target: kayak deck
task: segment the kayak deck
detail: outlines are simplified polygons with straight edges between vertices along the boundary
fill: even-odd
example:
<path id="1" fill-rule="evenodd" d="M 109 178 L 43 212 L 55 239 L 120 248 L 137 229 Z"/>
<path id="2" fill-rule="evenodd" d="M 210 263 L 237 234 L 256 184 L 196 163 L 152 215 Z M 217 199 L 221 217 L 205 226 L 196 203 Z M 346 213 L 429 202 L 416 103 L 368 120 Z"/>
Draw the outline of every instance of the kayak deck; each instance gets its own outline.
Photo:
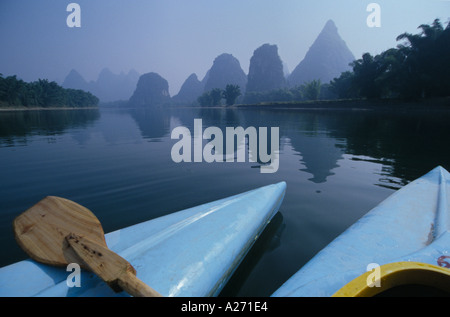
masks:
<path id="1" fill-rule="evenodd" d="M 393 194 L 369 212 L 321 251 L 277 290 L 272 296 L 286 297 L 291 296 L 331 296 L 349 282 L 368 271 L 368 267 L 372 262 L 381 266 L 388 263 L 413 261 L 435 265 L 442 265 L 442 258 L 450 262 L 449 252 L 450 246 L 450 217 L 449 213 L 450 181 L 450 174 L 441 167 L 437 167 L 427 174 L 407 185 Z"/>
<path id="2" fill-rule="evenodd" d="M 267 224 L 277 212 L 284 197 L 286 186 L 284 181 L 241 194 L 181 211 L 106 234 L 105 236 L 108 247 L 130 262 L 137 271 L 137 277 L 164 296 L 186 296 L 190 297 L 217 296 Z M 41 264 L 30 259 L 15 263 L 0 269 L 0 296 L 129 296 L 125 292 L 115 293 L 99 278 L 93 274 L 85 271 L 81 272 L 81 287 L 68 287 L 66 281 L 70 273 L 64 269 Z"/>

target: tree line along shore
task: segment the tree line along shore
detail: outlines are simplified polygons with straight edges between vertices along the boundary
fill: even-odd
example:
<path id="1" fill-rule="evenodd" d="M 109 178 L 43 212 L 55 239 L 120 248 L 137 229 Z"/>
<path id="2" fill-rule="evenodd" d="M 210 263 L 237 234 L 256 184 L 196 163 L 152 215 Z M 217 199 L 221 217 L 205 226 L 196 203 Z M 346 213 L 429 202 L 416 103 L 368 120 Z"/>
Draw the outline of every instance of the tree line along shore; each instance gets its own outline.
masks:
<path id="1" fill-rule="evenodd" d="M 7 109 L 13 109 L 26 110 L 39 109 L 86 108 L 97 107 L 99 103 L 99 99 L 91 93 L 76 89 L 67 89 L 60 86 L 55 82 L 50 82 L 44 78 L 33 82 L 26 82 L 14 76 L 3 77 L 0 73 L 0 108 Z"/>

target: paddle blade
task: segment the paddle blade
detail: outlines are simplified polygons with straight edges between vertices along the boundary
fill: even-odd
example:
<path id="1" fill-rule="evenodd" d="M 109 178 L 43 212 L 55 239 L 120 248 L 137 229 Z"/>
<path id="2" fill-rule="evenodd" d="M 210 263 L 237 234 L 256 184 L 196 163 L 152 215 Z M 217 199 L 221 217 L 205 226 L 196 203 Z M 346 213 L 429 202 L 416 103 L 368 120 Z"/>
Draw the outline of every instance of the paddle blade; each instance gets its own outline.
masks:
<path id="1" fill-rule="evenodd" d="M 72 253 L 67 251 L 68 247 L 65 237 L 72 232 L 76 232 L 79 235 L 83 236 L 99 245 L 106 247 L 103 229 L 100 222 L 93 213 L 86 208 L 72 201 L 62 198 L 52 196 L 48 196 L 17 217 L 14 221 L 13 225 L 16 241 L 31 258 L 39 262 L 52 265 L 64 266 L 75 261 Z"/>

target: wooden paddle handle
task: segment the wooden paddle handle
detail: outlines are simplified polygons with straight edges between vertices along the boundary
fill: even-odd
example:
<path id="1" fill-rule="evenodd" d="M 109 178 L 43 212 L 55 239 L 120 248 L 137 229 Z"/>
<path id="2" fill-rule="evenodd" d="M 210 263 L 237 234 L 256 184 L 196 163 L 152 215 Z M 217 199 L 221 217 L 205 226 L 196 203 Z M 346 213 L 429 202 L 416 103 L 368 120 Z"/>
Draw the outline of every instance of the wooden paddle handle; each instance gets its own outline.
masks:
<path id="1" fill-rule="evenodd" d="M 123 275 L 117 280 L 117 284 L 125 291 L 131 295 L 135 297 L 161 297 L 163 296 L 150 287 L 139 279 L 133 274 L 133 273 L 129 272 L 125 275 Z"/>
<path id="2" fill-rule="evenodd" d="M 146 296 L 153 297 L 161 295 L 136 277 L 136 272 L 132 265 L 119 255 L 109 249 L 99 245 L 94 242 L 72 233 L 65 238 L 71 249 L 75 252 L 75 256 L 81 260 L 82 265 L 103 279 L 114 291 L 118 292 L 123 290 L 134 296 Z"/>

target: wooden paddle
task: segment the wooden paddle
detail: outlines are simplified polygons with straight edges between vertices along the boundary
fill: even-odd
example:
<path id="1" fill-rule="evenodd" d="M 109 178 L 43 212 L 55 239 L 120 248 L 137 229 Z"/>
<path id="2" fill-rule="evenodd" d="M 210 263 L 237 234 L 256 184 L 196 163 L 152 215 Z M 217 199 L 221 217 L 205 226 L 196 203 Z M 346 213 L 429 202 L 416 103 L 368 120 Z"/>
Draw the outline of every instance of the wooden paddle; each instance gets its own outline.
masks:
<path id="1" fill-rule="evenodd" d="M 70 263 L 77 263 L 83 268 L 93 272 L 101 278 L 116 292 L 123 290 L 134 296 L 145 296 L 152 297 L 161 295 L 136 277 L 136 271 L 130 263 L 107 247 L 102 226 L 100 222 L 94 214 L 86 208 L 72 201 L 60 197 L 48 196 L 17 217 L 13 224 L 16 240 L 25 252 L 33 259 L 42 263 L 59 266 L 66 266 Z"/>

